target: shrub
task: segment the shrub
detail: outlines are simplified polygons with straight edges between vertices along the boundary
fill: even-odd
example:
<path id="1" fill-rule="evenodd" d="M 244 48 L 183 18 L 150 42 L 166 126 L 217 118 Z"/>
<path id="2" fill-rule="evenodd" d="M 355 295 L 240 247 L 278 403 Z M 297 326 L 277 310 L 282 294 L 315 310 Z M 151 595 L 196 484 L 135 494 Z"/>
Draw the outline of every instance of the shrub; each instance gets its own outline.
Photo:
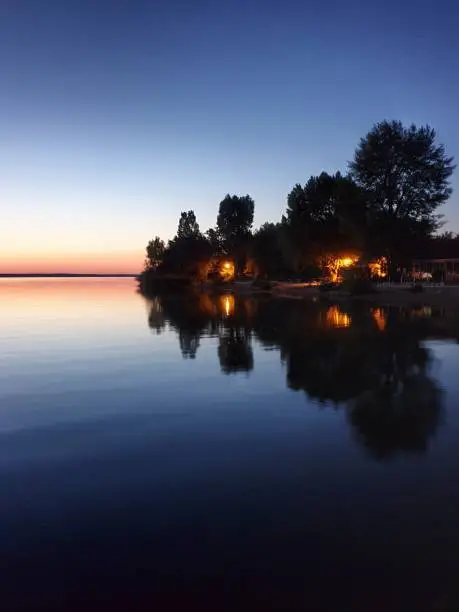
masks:
<path id="1" fill-rule="evenodd" d="M 324 292 L 326 292 L 338 289 L 341 286 L 337 283 L 333 282 L 324 282 L 319 285 L 319 291 Z"/>
<path id="2" fill-rule="evenodd" d="M 370 294 L 376 292 L 373 283 L 367 278 L 353 278 L 355 279 L 350 279 L 344 283 L 343 287 L 347 291 L 352 295 L 365 295 Z"/>
<path id="3" fill-rule="evenodd" d="M 252 287 L 260 289 L 270 291 L 273 285 L 274 284 L 270 281 L 265 279 L 260 278 L 256 278 L 252 283 Z"/>
<path id="4" fill-rule="evenodd" d="M 189 290 L 192 286 L 192 280 L 188 277 L 176 275 L 161 275 L 154 271 L 145 271 L 136 278 L 139 286 L 139 291 L 145 295 L 150 296 L 165 292 L 180 292 Z"/>

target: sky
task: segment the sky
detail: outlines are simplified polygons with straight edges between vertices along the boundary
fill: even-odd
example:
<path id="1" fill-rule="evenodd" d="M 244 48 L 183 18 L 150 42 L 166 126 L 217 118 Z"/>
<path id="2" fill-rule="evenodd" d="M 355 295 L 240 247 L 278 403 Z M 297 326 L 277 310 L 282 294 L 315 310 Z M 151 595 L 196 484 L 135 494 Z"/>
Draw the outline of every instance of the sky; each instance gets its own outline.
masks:
<path id="1" fill-rule="evenodd" d="M 219 203 L 227 193 L 252 196 L 255 201 L 255 225 L 279 219 L 285 210 L 287 194 L 296 183 L 305 183 L 310 175 L 345 170 L 361 137 L 379 120 L 392 119 L 434 126 L 448 153 L 459 159 L 459 8 L 454 0 L 385 0 L 244 1 L 186 0 L 0 0 L 0 272 L 138 272 L 143 264 L 145 244 L 157 234 L 166 239 L 173 237 L 181 210 L 194 209 L 202 231 L 214 225 Z M 447 220 L 446 230 L 459 231 L 459 169 L 453 182 L 455 193 L 441 211 Z"/>

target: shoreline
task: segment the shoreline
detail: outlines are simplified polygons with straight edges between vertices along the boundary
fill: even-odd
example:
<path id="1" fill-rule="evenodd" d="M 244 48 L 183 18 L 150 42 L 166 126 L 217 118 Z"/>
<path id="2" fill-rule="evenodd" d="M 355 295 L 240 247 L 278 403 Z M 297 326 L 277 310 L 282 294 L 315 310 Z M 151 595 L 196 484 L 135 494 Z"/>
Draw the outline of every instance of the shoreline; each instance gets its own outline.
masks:
<path id="1" fill-rule="evenodd" d="M 440 286 L 423 286 L 423 291 L 417 293 L 410 291 L 410 286 L 393 285 L 376 287 L 374 293 L 358 295 L 352 295 L 341 290 L 320 291 L 318 287 L 313 287 L 306 283 L 275 282 L 270 289 L 254 288 L 250 283 L 237 281 L 227 286 L 213 289 L 216 293 L 231 293 L 242 296 L 263 296 L 276 299 L 318 300 L 333 303 L 365 302 L 379 306 L 421 307 L 426 306 L 451 309 L 459 307 L 459 286 L 452 285 Z M 205 288 L 206 293 L 209 288 Z"/>
<path id="2" fill-rule="evenodd" d="M 331 302 L 347 302 L 352 301 L 367 302 L 381 306 L 404 306 L 411 307 L 427 306 L 443 308 L 459 308 L 459 286 L 424 286 L 422 292 L 417 293 L 410 291 L 408 286 L 398 286 L 376 287 L 374 293 L 359 295 L 353 295 L 340 291 L 321 292 L 318 288 L 300 284 L 280 283 L 273 287 L 271 294 L 276 297 L 295 299 L 319 299 Z"/>
<path id="3" fill-rule="evenodd" d="M 217 285 L 209 283 L 197 284 L 191 284 L 185 289 L 210 294 L 220 295 L 231 294 L 243 297 L 262 297 L 272 299 L 289 299 L 319 301 L 340 304 L 355 302 L 364 302 L 382 307 L 386 306 L 413 307 L 432 307 L 452 309 L 459 308 L 459 285 L 423 285 L 423 290 L 419 292 L 410 291 L 411 285 L 385 285 L 376 286 L 374 293 L 354 295 L 339 289 L 333 289 L 329 291 L 320 291 L 319 286 L 313 286 L 309 283 L 295 283 L 279 281 L 267 281 L 266 286 L 253 286 L 252 281 L 244 280 Z M 184 287 L 180 286 L 171 293 L 182 293 Z M 165 293 L 170 293 L 170 287 Z"/>

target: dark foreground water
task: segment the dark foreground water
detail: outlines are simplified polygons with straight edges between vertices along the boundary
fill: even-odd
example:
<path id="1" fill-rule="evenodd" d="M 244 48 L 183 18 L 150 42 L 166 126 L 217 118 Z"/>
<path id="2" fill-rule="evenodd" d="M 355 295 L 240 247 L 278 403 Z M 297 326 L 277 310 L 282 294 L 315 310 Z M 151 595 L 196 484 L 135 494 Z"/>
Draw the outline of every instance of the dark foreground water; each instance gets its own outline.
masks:
<path id="1" fill-rule="evenodd" d="M 0 610 L 242 610 L 431 611 L 459 609 L 459 316 L 421 308 L 403 312 L 361 306 L 353 309 L 298 301 L 242 300 L 208 296 L 146 300 L 135 293 L 133 280 L 19 280 L 0 281 Z"/>

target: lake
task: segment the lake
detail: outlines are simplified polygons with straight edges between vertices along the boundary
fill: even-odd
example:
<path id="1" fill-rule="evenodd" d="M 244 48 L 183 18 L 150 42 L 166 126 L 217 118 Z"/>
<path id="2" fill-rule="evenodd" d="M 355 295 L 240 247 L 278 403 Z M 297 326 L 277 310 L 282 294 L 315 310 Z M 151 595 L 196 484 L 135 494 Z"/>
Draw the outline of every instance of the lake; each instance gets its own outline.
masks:
<path id="1" fill-rule="evenodd" d="M 6 279 L 0 281 L 0 596 L 2 610 L 315 610 L 428 611 L 459 610 L 459 314 L 423 308 L 390 310 L 362 304 L 348 306 L 300 300 L 241 299 L 233 296 L 141 297 L 133 279 Z"/>

